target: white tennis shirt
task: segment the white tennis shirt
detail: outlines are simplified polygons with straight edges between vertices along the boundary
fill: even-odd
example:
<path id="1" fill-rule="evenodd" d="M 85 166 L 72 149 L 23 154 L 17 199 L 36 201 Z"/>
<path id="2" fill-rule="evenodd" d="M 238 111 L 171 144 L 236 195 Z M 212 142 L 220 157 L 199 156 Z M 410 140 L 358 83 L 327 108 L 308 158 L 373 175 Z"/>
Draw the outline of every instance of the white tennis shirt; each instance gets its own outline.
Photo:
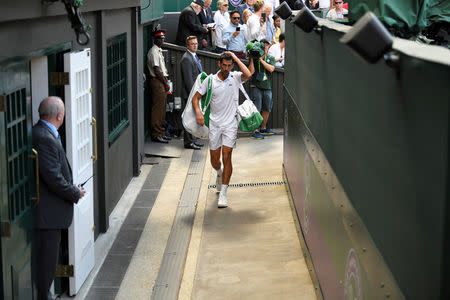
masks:
<path id="1" fill-rule="evenodd" d="M 238 71 L 232 71 L 224 81 L 220 80 L 218 76 L 219 71 L 213 76 L 212 87 L 212 92 L 210 104 L 210 124 L 211 124 L 217 127 L 222 127 L 237 126 L 237 120 L 236 118 L 237 108 L 239 104 L 239 87 L 243 82 L 241 79 L 242 72 Z M 198 90 L 201 95 L 205 95 L 207 93 L 208 85 L 208 80 L 205 79 Z"/>

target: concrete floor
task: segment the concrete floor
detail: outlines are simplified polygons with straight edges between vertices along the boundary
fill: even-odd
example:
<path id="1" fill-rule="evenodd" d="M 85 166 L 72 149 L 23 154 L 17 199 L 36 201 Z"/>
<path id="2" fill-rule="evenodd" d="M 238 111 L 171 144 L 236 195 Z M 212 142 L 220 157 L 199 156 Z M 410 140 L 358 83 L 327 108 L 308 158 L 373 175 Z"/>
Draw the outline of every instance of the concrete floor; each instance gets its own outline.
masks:
<path id="1" fill-rule="evenodd" d="M 229 208 L 217 209 L 218 192 L 208 186 L 215 184 L 216 172 L 210 167 L 208 152 L 203 173 L 195 217 L 178 295 L 179 300 L 201 299 L 316 299 L 313 285 L 302 252 L 285 185 L 281 184 L 239 187 L 229 187 L 228 192 Z M 184 149 L 180 158 L 172 159 L 144 227 L 141 235 L 119 287 L 115 299 L 150 299 L 160 268 L 168 238 L 172 228 L 178 205 L 188 173 L 193 151 Z M 240 138 L 233 153 L 233 173 L 230 184 L 276 182 L 282 182 L 282 135 L 275 135 L 258 141 L 248 137 Z M 146 166 L 140 177 L 134 180 L 133 191 L 137 188 L 136 183 L 142 183 L 141 194 L 144 189 L 146 178 L 150 178 L 151 173 Z M 76 299 L 84 299 L 83 295 L 88 294 L 95 276 L 91 274 L 90 278 Z M 130 197 L 136 197 L 137 193 L 133 192 Z M 101 257 L 97 256 L 97 260 L 103 261 Z"/>
<path id="2" fill-rule="evenodd" d="M 185 275 L 193 279 L 191 299 L 315 299 L 316 297 L 311 279 L 303 257 L 295 226 L 285 185 L 269 185 L 254 187 L 229 187 L 228 192 L 229 208 L 217 209 L 218 194 L 215 189 L 207 189 L 205 202 L 200 199 L 197 214 L 203 221 L 203 226 L 194 226 L 193 237 L 200 235 L 201 241 L 199 245 L 193 242 L 189 252 L 197 252 L 197 261 L 194 276 L 187 274 L 195 270 L 185 270 Z M 249 138 L 240 139 L 233 155 L 233 173 L 230 184 L 273 182 L 283 181 L 282 172 L 282 136 L 271 136 L 259 141 Z M 215 184 L 215 171 L 210 168 L 204 173 L 209 179 L 209 184 Z M 189 289 L 180 289 L 180 299 L 189 299 Z M 200 209 L 201 204 L 206 206 Z"/>

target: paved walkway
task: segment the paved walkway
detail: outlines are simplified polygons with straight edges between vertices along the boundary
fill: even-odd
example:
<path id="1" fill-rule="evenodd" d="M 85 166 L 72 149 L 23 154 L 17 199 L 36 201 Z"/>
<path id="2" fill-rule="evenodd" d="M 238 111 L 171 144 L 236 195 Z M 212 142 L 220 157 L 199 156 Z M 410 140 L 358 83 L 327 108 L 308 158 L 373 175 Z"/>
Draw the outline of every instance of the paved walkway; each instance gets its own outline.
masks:
<path id="1" fill-rule="evenodd" d="M 229 187 L 228 192 L 229 208 L 217 209 L 217 194 L 215 189 L 209 189 L 200 196 L 196 219 L 194 226 L 184 279 L 179 299 L 219 299 L 316 299 L 313 285 L 303 257 L 285 186 L 276 183 L 282 182 L 282 136 L 272 136 L 258 142 L 250 138 L 240 139 L 233 155 L 233 163 L 234 167 L 231 184 L 243 184 L 244 187 Z M 215 172 L 208 164 L 205 173 L 210 185 L 215 184 Z M 261 183 L 256 186 L 245 186 L 246 183 Z M 192 261 L 197 258 L 195 274 Z M 193 280 L 191 294 L 188 281 Z"/>
<path id="2" fill-rule="evenodd" d="M 169 299 L 158 295 L 158 289 L 172 289 L 170 299 L 192 300 L 203 299 L 316 299 L 313 284 L 303 257 L 294 219 L 282 175 L 282 134 L 257 141 L 251 138 L 240 138 L 233 153 L 233 173 L 228 191 L 229 208 L 217 209 L 218 194 L 214 187 L 216 174 L 209 164 L 209 151 L 195 152 L 191 150 L 183 150 L 180 158 L 171 159 L 165 168 L 145 168 L 140 177 L 133 181 L 133 185 L 141 182 L 141 189 L 138 194 L 134 185 L 129 197 L 125 192 L 123 201 L 129 202 L 128 208 L 120 210 L 119 214 L 126 215 L 125 226 L 129 218 L 144 206 L 147 210 L 148 218 L 142 222 L 142 230 L 137 235 L 139 240 L 134 243 L 134 249 L 130 249 L 130 235 L 116 228 L 116 240 L 101 250 L 109 252 L 108 256 L 97 257 L 99 265 L 75 299 L 131 299 Z M 186 232 L 183 223 L 191 234 L 183 249 L 177 252 L 170 248 L 180 228 Z M 192 214 L 179 217 L 179 212 L 188 206 L 184 199 L 192 193 L 199 196 Z M 108 259 L 112 255 L 119 255 L 131 254 L 130 259 Z M 107 266 L 114 261 L 127 261 L 125 265 Z M 124 245 L 127 253 L 118 252 L 115 245 Z M 176 269 L 179 274 L 167 276 Z M 158 192 L 153 185 L 156 181 L 159 187 Z M 167 277 L 166 283 L 157 281 Z M 96 242 L 96 251 L 100 243 Z M 173 266 L 180 261 L 181 265 Z M 119 269 L 124 271 L 113 273 Z"/>

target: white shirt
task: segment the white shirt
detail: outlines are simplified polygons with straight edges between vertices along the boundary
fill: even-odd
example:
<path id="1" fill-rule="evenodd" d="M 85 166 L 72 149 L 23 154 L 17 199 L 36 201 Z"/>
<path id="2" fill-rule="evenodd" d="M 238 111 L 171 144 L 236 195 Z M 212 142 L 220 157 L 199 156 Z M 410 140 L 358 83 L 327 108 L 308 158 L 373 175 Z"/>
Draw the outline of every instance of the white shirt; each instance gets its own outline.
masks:
<path id="1" fill-rule="evenodd" d="M 161 48 L 156 45 L 153 45 L 153 46 L 149 51 L 147 55 L 147 64 L 149 71 L 149 72 L 152 77 L 156 77 L 156 75 L 154 71 L 154 67 L 156 66 L 160 68 L 164 76 L 168 76 L 168 72 L 166 68 L 163 53 Z"/>
<path id="2" fill-rule="evenodd" d="M 343 9 L 341 13 L 337 13 L 335 9 L 332 9 L 327 13 L 326 18 L 331 19 L 343 19 L 344 17 L 343 15 L 348 13 L 348 10 L 344 9 Z"/>
<path id="3" fill-rule="evenodd" d="M 216 11 L 215 15 L 214 16 L 214 21 L 216 25 L 215 32 L 216 41 L 215 39 L 216 46 L 227 49 L 225 44 L 224 44 L 222 40 L 223 30 L 230 22 L 230 16 L 228 11 L 224 12 L 223 15 L 220 11 Z"/>
<path id="4" fill-rule="evenodd" d="M 275 57 L 275 59 L 278 59 L 282 57 L 285 57 L 285 47 L 281 52 L 281 48 L 279 43 L 276 43 L 269 48 L 268 54 L 269 54 Z M 277 67 L 283 67 L 284 65 L 284 60 L 280 62 L 276 62 L 275 65 Z"/>
<path id="5" fill-rule="evenodd" d="M 257 14 L 252 14 L 247 21 L 248 35 L 249 41 L 257 40 L 260 41 L 263 37 L 264 39 L 264 35 L 262 31 L 265 25 L 265 22 L 262 27 L 260 24 L 260 16 L 256 15 Z"/>
<path id="6" fill-rule="evenodd" d="M 237 120 L 236 118 L 237 108 L 239 104 L 239 87 L 243 82 L 241 78 L 243 72 L 237 71 L 232 71 L 227 78 L 223 81 L 217 76 L 220 71 L 213 75 L 212 84 L 212 92 L 210 104 L 210 123 L 217 127 L 221 128 L 233 126 L 237 126 Z M 198 90 L 201 95 L 206 95 L 208 88 L 208 81 L 206 78 Z"/>
<path id="7" fill-rule="evenodd" d="M 266 4 L 272 7 L 272 8 L 271 12 L 269 16 L 270 16 L 270 19 L 274 14 L 275 8 L 276 8 L 280 5 L 280 1 L 278 0 L 264 0 L 265 4 Z"/>

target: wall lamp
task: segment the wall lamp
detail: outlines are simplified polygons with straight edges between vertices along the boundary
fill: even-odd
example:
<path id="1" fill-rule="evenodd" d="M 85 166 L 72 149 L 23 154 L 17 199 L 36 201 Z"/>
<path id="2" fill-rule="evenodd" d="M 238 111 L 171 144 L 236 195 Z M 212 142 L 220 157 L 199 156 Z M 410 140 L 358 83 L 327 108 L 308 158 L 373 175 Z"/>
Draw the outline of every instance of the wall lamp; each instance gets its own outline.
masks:
<path id="1" fill-rule="evenodd" d="M 392 48 L 393 42 L 393 38 L 389 32 L 372 12 L 367 12 L 364 16 L 357 21 L 354 25 L 340 40 L 340 42 L 346 45 L 358 56 L 369 63 L 376 63 L 380 58 L 384 56 L 387 63 L 391 66 L 395 66 L 395 63 L 398 62 L 399 56 L 393 52 L 389 52 Z"/>
<path id="2" fill-rule="evenodd" d="M 320 33 L 320 28 L 316 25 L 318 25 L 318 21 L 314 14 L 303 4 L 303 1 L 296 1 L 296 7 L 301 8 L 293 18 L 292 15 L 292 11 L 288 4 L 284 2 L 275 9 L 275 13 L 280 16 L 284 20 L 290 19 L 289 20 L 304 31 L 306 32 L 310 32 L 314 29 L 315 31 Z"/>

